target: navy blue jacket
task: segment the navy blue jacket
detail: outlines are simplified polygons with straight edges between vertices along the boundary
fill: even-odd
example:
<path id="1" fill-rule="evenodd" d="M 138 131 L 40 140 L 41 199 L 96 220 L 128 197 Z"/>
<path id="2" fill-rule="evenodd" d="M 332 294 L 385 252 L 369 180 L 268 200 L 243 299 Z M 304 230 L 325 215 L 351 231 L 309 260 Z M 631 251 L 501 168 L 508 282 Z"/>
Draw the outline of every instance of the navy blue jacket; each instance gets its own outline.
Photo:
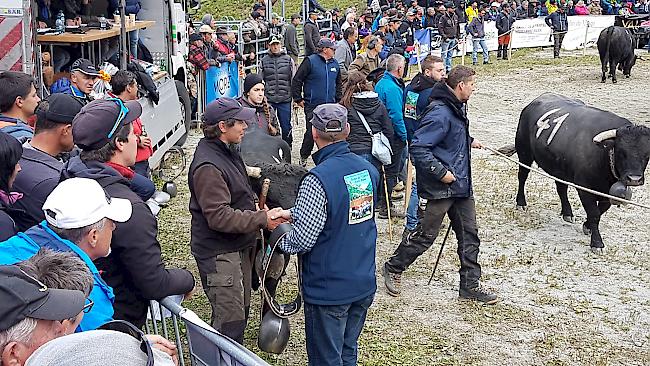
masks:
<path id="1" fill-rule="evenodd" d="M 319 54 L 313 54 L 303 60 L 293 78 L 291 88 L 294 101 L 299 102 L 304 100 L 305 104 L 314 107 L 326 103 L 334 103 L 340 101 L 342 94 L 342 84 L 339 63 L 333 58 L 327 61 Z"/>
<path id="2" fill-rule="evenodd" d="M 369 296 L 376 291 L 375 269 L 375 256 L 377 232 L 374 216 L 374 206 L 378 197 L 379 175 L 376 169 L 366 160 L 350 152 L 347 142 L 342 141 L 324 147 L 312 155 L 317 166 L 308 173 L 315 176 L 323 186 L 327 199 L 327 221 L 312 250 L 302 255 L 302 279 L 305 302 L 317 305 L 338 305 L 349 304 Z"/>
<path id="3" fill-rule="evenodd" d="M 471 138 L 469 134 L 469 122 L 467 118 L 464 104 L 459 101 L 445 83 L 437 83 L 432 90 L 432 101 L 421 119 L 419 128 L 415 132 L 412 143 L 409 149 L 416 171 L 416 177 L 419 196 L 426 199 L 440 199 L 454 197 L 472 197 L 472 186 L 470 160 Z M 450 170 L 457 180 L 450 184 L 442 183 L 441 178 Z"/>
<path id="4" fill-rule="evenodd" d="M 568 21 L 567 14 L 556 11 L 546 17 L 545 20 L 546 24 L 553 29 L 554 32 L 564 32 L 568 31 Z"/>
<path id="5" fill-rule="evenodd" d="M 141 8 L 140 0 L 126 0 L 125 3 L 125 13 L 126 15 L 133 14 L 138 14 Z M 109 8 L 110 14 L 108 15 L 112 16 L 112 14 L 116 11 L 114 10 L 119 10 L 119 0 L 110 0 L 110 6 Z"/>
<path id="6" fill-rule="evenodd" d="M 429 103 L 429 99 L 432 89 L 436 82 L 430 78 L 419 72 L 406 87 L 404 93 L 404 120 L 408 142 L 412 141 L 414 132 L 419 125 L 419 121 L 422 115 Z"/>

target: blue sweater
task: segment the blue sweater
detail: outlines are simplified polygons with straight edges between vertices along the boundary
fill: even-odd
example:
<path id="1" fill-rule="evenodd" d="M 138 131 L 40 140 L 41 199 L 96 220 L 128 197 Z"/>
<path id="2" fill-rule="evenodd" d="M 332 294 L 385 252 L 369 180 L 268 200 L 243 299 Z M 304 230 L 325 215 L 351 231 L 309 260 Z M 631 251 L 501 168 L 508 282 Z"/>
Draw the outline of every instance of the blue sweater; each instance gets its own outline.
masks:
<path id="1" fill-rule="evenodd" d="M 112 320 L 114 295 L 112 288 L 105 283 L 96 267 L 88 255 L 72 242 L 62 238 L 49 228 L 44 220 L 39 224 L 29 229 L 24 233 L 19 233 L 6 241 L 0 244 L 0 265 L 10 265 L 28 259 L 34 255 L 42 248 L 48 248 L 57 251 L 73 252 L 86 264 L 93 275 L 94 285 L 89 297 L 94 303 L 90 312 L 85 314 L 76 332 L 82 331 L 93 330 L 107 322 Z"/>
<path id="2" fill-rule="evenodd" d="M 374 217 L 374 206 L 378 197 L 379 175 L 377 171 L 368 161 L 349 151 L 348 142 L 342 141 L 324 147 L 312 155 L 317 166 L 310 171 L 321 183 L 327 198 L 327 220 L 312 250 L 302 255 L 302 279 L 305 302 L 317 305 L 344 305 L 365 298 L 376 291 L 375 268 L 375 256 L 377 233 Z"/>
<path id="3" fill-rule="evenodd" d="M 390 118 L 393 124 L 395 135 L 403 142 L 407 141 L 407 134 L 403 116 L 404 106 L 404 85 L 402 81 L 386 71 L 381 79 L 374 88 L 381 101 L 386 107 Z"/>

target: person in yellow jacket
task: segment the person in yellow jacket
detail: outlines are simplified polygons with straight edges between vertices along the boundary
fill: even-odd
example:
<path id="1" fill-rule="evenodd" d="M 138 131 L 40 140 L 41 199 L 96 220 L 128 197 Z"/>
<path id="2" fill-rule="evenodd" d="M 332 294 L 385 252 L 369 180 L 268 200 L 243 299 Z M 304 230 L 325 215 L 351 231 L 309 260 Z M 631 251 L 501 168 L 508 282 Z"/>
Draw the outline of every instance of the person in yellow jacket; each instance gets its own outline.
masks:
<path id="1" fill-rule="evenodd" d="M 558 8 L 556 0 L 547 0 L 546 3 L 546 7 L 549 15 L 553 13 L 558 10 Z"/>
<path id="2" fill-rule="evenodd" d="M 466 8 L 465 11 L 467 18 L 467 24 L 471 23 L 473 19 L 477 16 L 479 12 L 478 8 L 478 4 L 476 0 L 472 1 L 471 6 Z"/>

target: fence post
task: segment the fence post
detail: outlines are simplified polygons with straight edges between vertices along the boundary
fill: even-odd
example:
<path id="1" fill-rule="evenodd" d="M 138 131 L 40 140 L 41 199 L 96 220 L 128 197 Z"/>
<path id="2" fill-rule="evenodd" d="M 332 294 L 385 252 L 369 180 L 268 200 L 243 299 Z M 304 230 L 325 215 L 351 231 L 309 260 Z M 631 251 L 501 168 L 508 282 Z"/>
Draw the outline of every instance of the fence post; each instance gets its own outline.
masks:
<path id="1" fill-rule="evenodd" d="M 463 42 L 462 52 L 461 59 L 461 65 L 465 65 L 466 46 L 467 44 L 466 39 L 466 35 L 465 37 L 462 42 Z"/>
<path id="2" fill-rule="evenodd" d="M 586 54 L 586 49 L 588 36 L 589 26 L 590 25 L 589 21 L 587 21 L 587 25 L 586 27 L 584 39 L 583 46 L 583 51 L 582 55 L 585 56 Z"/>
<path id="3" fill-rule="evenodd" d="M 510 35 L 509 39 L 507 55 L 509 63 L 511 61 L 512 51 L 512 39 L 515 32 L 514 33 L 515 28 L 513 26 L 510 31 Z"/>

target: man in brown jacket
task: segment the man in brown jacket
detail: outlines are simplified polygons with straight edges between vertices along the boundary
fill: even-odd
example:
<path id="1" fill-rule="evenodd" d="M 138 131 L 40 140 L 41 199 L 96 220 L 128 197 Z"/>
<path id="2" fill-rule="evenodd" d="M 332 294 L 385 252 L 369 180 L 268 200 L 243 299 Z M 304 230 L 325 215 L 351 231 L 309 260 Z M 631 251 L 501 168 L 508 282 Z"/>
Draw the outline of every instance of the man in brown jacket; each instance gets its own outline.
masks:
<path id="1" fill-rule="evenodd" d="M 250 306 L 252 268 L 255 256 L 257 234 L 263 229 L 272 230 L 284 220 L 276 218 L 281 209 L 257 210 L 256 197 L 250 185 L 243 160 L 232 145 L 240 143 L 247 126 L 246 121 L 255 117 L 255 110 L 243 107 L 238 101 L 225 97 L 209 103 L 203 117 L 203 138 L 199 141 L 189 170 L 190 210 L 192 216 L 191 229 L 191 251 L 197 263 L 203 287 L 212 307 L 212 327 L 242 344 Z"/>

